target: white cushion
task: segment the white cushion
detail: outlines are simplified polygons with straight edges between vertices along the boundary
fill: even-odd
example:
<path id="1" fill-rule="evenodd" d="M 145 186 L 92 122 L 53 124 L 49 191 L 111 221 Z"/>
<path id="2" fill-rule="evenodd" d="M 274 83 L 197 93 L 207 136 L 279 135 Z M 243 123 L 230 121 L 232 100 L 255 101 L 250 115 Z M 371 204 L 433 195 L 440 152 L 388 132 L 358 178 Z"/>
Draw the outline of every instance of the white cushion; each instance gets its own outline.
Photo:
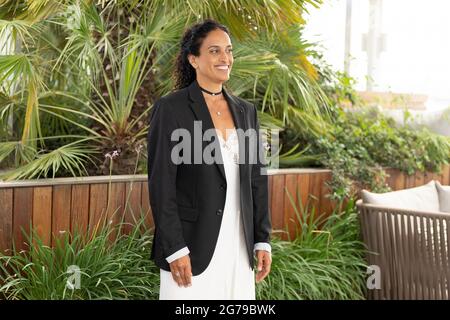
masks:
<path id="1" fill-rule="evenodd" d="M 438 212 L 440 211 L 439 198 L 434 180 L 422 186 L 402 190 L 383 193 L 373 193 L 366 190 L 362 190 L 362 198 L 364 203 L 372 204 L 387 207 L 409 209 L 419 211 L 429 211 Z"/>
<path id="2" fill-rule="evenodd" d="M 437 180 L 436 182 L 436 186 L 438 193 L 440 209 L 441 212 L 445 212 L 450 213 L 450 186 L 442 186 Z"/>

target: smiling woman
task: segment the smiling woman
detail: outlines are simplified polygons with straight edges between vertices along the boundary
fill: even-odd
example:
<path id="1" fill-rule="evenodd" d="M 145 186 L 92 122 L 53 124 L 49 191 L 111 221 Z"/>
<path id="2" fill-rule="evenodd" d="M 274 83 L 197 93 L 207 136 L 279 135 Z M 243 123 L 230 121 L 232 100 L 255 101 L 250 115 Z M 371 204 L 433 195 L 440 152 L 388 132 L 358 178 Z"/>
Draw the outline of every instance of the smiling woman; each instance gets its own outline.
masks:
<path id="1" fill-rule="evenodd" d="M 268 209 L 268 177 L 262 173 L 264 159 L 251 163 L 246 158 L 238 162 L 236 156 L 244 147 L 246 155 L 258 155 L 262 147 L 256 109 L 251 103 L 227 93 L 222 84 L 229 79 L 233 63 L 232 47 L 228 28 L 212 20 L 206 20 L 187 29 L 182 39 L 175 72 L 177 90 L 156 101 L 152 112 L 148 141 L 148 173 L 152 212 L 154 216 L 155 229 L 152 256 L 160 270 L 160 299 L 255 299 L 254 254 L 257 259 L 257 283 L 270 273 L 271 259 L 270 233 L 271 229 L 270 215 Z M 170 138 L 176 130 L 183 129 L 196 140 L 199 121 L 201 132 L 211 131 L 213 148 L 220 154 L 214 163 L 186 164 L 173 163 L 172 151 L 178 144 Z M 258 143 L 249 144 L 239 135 L 232 139 L 235 132 L 249 129 L 257 130 Z M 201 156 L 209 143 L 202 139 L 193 150 L 194 156 Z"/>
<path id="2" fill-rule="evenodd" d="M 218 80 L 226 81 L 229 79 L 231 68 L 233 63 L 233 59 L 231 41 L 227 33 L 220 29 L 217 29 L 210 32 L 205 40 L 203 45 L 200 49 L 201 58 L 194 55 L 189 55 L 189 60 L 192 65 L 198 72 L 197 78 L 201 83 L 207 80 L 214 80 L 216 89 L 220 89 L 221 84 Z"/>
<path id="3" fill-rule="evenodd" d="M 191 53 L 188 56 L 189 62 L 196 72 L 196 80 L 201 90 L 205 93 L 204 96 L 209 110 L 211 114 L 214 125 L 222 134 L 221 135 L 226 141 L 226 134 L 227 128 L 233 129 L 234 125 L 232 117 L 228 111 L 227 102 L 222 95 L 222 83 L 229 79 L 233 61 L 231 40 L 227 32 L 219 28 L 209 32 L 204 40 L 199 50 L 199 56 Z"/>

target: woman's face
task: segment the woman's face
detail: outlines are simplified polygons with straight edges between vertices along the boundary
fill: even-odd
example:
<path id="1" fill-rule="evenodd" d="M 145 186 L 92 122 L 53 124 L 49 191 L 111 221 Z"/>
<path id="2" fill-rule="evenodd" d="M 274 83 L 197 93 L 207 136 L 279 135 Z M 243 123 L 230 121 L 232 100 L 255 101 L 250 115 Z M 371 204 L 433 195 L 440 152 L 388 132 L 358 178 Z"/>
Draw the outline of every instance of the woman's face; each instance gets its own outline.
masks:
<path id="1" fill-rule="evenodd" d="M 228 80 L 229 78 L 233 62 L 231 41 L 227 33 L 220 29 L 216 29 L 208 33 L 200 47 L 200 52 L 199 56 L 189 55 L 189 60 L 192 66 L 196 69 L 197 79 L 209 82 L 221 83 Z"/>

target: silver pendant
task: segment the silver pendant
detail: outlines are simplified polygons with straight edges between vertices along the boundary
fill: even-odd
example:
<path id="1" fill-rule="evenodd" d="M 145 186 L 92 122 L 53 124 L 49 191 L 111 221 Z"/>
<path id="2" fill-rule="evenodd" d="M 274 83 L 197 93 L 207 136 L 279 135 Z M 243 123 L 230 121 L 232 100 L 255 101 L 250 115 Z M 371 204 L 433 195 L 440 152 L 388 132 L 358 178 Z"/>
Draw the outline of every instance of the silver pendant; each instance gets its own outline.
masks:
<path id="1" fill-rule="evenodd" d="M 218 111 L 217 114 L 219 117 L 221 115 L 220 111 Z"/>

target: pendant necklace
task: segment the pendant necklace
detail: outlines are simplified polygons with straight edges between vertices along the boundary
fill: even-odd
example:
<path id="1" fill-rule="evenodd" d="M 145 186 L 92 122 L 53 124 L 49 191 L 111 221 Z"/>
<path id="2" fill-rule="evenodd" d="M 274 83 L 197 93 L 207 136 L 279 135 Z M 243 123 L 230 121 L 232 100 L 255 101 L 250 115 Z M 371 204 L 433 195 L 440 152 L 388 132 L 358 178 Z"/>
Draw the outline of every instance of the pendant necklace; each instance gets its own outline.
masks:
<path id="1" fill-rule="evenodd" d="M 202 91 L 211 95 L 214 96 L 222 94 L 222 91 L 220 91 L 216 93 L 209 91 L 199 86 Z M 221 112 L 220 111 L 216 111 L 216 114 L 219 116 L 221 116 Z"/>

